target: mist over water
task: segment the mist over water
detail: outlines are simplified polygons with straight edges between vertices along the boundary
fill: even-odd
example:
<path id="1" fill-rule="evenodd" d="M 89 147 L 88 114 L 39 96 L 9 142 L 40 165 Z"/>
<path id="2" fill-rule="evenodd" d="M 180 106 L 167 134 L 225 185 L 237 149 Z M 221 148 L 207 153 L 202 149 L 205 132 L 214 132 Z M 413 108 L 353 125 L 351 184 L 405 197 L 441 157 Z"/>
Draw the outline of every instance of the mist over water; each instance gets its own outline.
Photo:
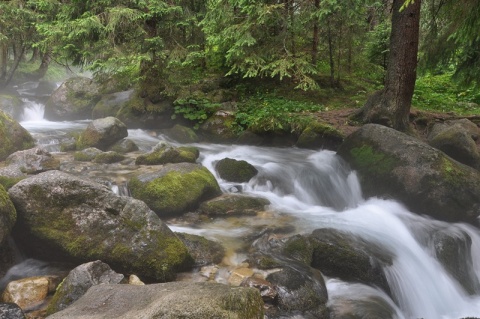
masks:
<path id="1" fill-rule="evenodd" d="M 355 302 L 360 305 L 366 300 L 372 299 L 379 300 L 399 318 L 454 319 L 470 316 L 480 316 L 480 291 L 469 294 L 436 257 L 432 244 L 433 237 L 439 232 L 456 237 L 460 232 L 472 239 L 467 255 L 461 257 L 472 269 L 468 279 L 473 282 L 480 282 L 480 233 L 478 228 L 464 224 L 451 224 L 430 219 L 410 212 L 399 202 L 375 198 L 363 198 L 357 176 L 334 152 L 323 150 L 317 151 L 292 148 L 283 148 L 206 144 L 191 144 L 201 149 L 199 161 L 215 175 L 223 192 L 243 192 L 250 195 L 267 198 L 271 203 L 267 209 L 273 217 L 264 219 L 249 217 L 249 223 L 233 227 L 223 220 L 217 220 L 195 227 L 178 224 L 170 224 L 171 230 L 191 233 L 233 244 L 250 231 L 247 227 L 283 223 L 292 226 L 295 233 L 307 234 L 318 228 L 334 228 L 353 234 L 393 255 L 393 264 L 384 269 L 393 297 L 392 299 L 380 289 L 356 283 L 347 283 L 334 278 L 327 278 L 330 305 L 335 308 L 338 303 Z M 90 121 L 60 122 L 50 122 L 43 119 L 43 104 L 25 99 L 26 105 L 21 123 L 37 140 L 38 144 L 48 147 L 50 151 L 58 151 L 58 145 L 71 132 L 79 132 L 87 126 Z M 238 160 L 245 160 L 256 167 L 259 174 L 247 183 L 232 183 L 222 180 L 215 172 L 215 162 L 227 157 Z M 141 130 L 129 130 L 129 137 L 145 152 L 161 141 L 172 141 L 156 132 Z"/>

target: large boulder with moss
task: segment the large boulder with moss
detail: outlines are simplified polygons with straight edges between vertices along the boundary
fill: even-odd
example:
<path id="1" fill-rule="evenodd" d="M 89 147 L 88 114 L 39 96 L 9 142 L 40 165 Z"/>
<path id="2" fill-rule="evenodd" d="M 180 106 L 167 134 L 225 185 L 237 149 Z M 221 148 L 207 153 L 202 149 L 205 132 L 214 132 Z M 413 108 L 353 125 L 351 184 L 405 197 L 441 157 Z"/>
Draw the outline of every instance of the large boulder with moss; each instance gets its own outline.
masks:
<path id="1" fill-rule="evenodd" d="M 67 276 L 56 290 L 54 295 L 47 308 L 47 314 L 52 314 L 64 309 L 83 296 L 90 287 L 101 284 L 118 284 L 124 279 L 124 275 L 117 273 L 111 269 L 109 265 L 108 265 L 98 260 L 83 264 L 71 270 Z"/>
<path id="2" fill-rule="evenodd" d="M 23 103 L 19 96 L 11 94 L 7 94 L 3 93 L 1 94 L 0 95 L 0 111 L 2 111 L 12 118 L 19 120 L 21 116 Z"/>
<path id="3" fill-rule="evenodd" d="M 118 113 L 125 104 L 131 99 L 134 94 L 134 90 L 130 90 L 126 91 L 118 92 L 107 94 L 102 95 L 101 99 L 97 102 L 92 111 L 92 118 L 97 119 L 111 116 L 116 117 Z"/>
<path id="4" fill-rule="evenodd" d="M 99 259 L 107 263 L 117 271 L 136 274 L 143 278 L 148 278 L 158 281 L 173 280 L 177 271 L 187 269 L 192 261 L 185 246 L 145 203 L 129 197 L 119 196 L 114 193 L 106 186 L 59 171 L 48 171 L 23 180 L 11 188 L 8 193 L 18 213 L 18 220 L 13 234 L 15 239 L 30 256 L 47 260 L 68 260 L 76 262 L 86 262 Z"/>
<path id="5" fill-rule="evenodd" d="M 252 165 L 246 161 L 242 160 L 237 160 L 229 158 L 225 158 L 218 161 L 215 165 L 215 169 L 219 176 L 223 179 L 227 181 L 232 182 L 242 183 L 247 182 L 257 174 L 258 170 Z"/>
<path id="6" fill-rule="evenodd" d="M 204 202 L 201 204 L 199 209 L 201 213 L 211 216 L 224 216 L 224 217 L 241 215 L 248 216 L 248 215 L 253 216 L 260 212 L 265 210 L 265 206 L 269 205 L 270 203 L 267 199 L 237 194 L 223 194 L 223 195 Z"/>
<path id="7" fill-rule="evenodd" d="M 89 147 L 95 147 L 103 151 L 105 151 L 117 142 L 128 136 L 128 131 L 126 125 L 118 119 L 114 117 L 105 117 L 107 118 L 97 119 L 91 122 L 78 138 L 77 145 L 77 149 L 83 149 Z"/>
<path id="8" fill-rule="evenodd" d="M 218 183 L 215 178 L 208 169 L 199 164 L 185 163 L 168 164 L 155 171 L 137 176 L 133 178 L 129 181 L 129 187 L 132 197 L 142 200 L 153 210 L 160 216 L 169 216 L 181 214 L 186 212 L 190 209 L 196 208 L 201 202 L 220 195 L 221 193 Z"/>
<path id="9" fill-rule="evenodd" d="M 172 128 L 167 129 L 164 131 L 166 135 L 177 142 L 182 143 L 195 143 L 199 141 L 199 137 L 198 136 L 193 129 L 179 124 L 175 124 Z"/>
<path id="10" fill-rule="evenodd" d="M 214 318 L 221 319 L 264 319 L 263 302 L 259 292 L 253 288 L 233 287 L 216 283 L 197 283 L 173 282 L 160 284 L 143 285 L 97 285 L 89 289 L 85 295 L 69 307 L 64 310 L 47 317 L 49 319 L 77 319 L 84 318 L 95 319 L 118 318 L 141 318 L 146 319 L 163 318 L 208 319 Z"/>
<path id="11" fill-rule="evenodd" d="M 448 221 L 464 221 L 476 223 L 480 212 L 480 172 L 456 161 L 442 152 L 410 136 L 384 126 L 373 124 L 367 124 L 346 138 L 338 150 L 338 154 L 346 160 L 359 175 L 364 195 L 369 196 L 378 196 L 397 199 L 402 202 L 411 210 L 416 213 L 429 215 L 435 218 Z"/>
<path id="12" fill-rule="evenodd" d="M 195 267 L 200 267 L 212 264 L 219 264 L 222 260 L 225 255 L 225 249 L 220 243 L 213 241 L 207 239 L 201 236 L 192 234 L 182 233 L 176 233 L 177 237 L 185 244 L 190 254 L 194 258 Z"/>
<path id="13" fill-rule="evenodd" d="M 16 151 L 23 150 L 31 148 L 35 145 L 35 141 L 28 131 L 22 127 L 19 123 L 14 120 L 4 112 L 0 111 L 0 161 L 5 160 L 8 156 Z"/>
<path id="14" fill-rule="evenodd" d="M 480 152 L 476 143 L 480 135 L 480 130 L 477 125 L 467 119 L 462 119 L 460 120 L 447 121 L 443 123 L 438 123 L 434 124 L 428 136 L 428 143 L 432 146 L 442 151 L 451 157 L 460 162 L 476 169 L 480 169 Z"/>
<path id="15" fill-rule="evenodd" d="M 211 141 L 216 142 L 222 143 L 231 142 L 235 140 L 238 136 L 234 128 L 235 118 L 234 113 L 229 111 L 223 110 L 219 110 L 214 114 L 207 119 L 200 127 L 200 131 L 204 137 Z"/>
<path id="16" fill-rule="evenodd" d="M 92 116 L 92 109 L 99 100 L 101 96 L 99 92 L 99 86 L 96 82 L 89 78 L 83 77 L 73 77 L 68 79 L 62 84 L 52 93 L 45 106 L 45 110 L 44 117 L 49 120 L 57 121 L 90 119 Z"/>
<path id="17" fill-rule="evenodd" d="M 4 187 L 0 184 L 0 243 L 1 245 L 10 233 L 16 221 L 17 216 L 15 208 L 6 191 Z"/>
<path id="18" fill-rule="evenodd" d="M 23 172 L 27 174 L 35 174 L 49 170 L 56 170 L 60 168 L 60 161 L 54 157 L 51 153 L 47 151 L 37 147 L 38 148 L 27 149 L 29 150 L 18 151 L 10 155 L 6 160 L 7 164 L 16 166 Z"/>
<path id="19" fill-rule="evenodd" d="M 175 147 L 165 142 L 161 142 L 155 146 L 151 152 L 138 156 L 135 161 L 135 165 L 158 165 L 170 163 L 180 163 L 184 162 L 191 163 L 195 163 L 199 156 L 199 150 L 194 147 Z"/>
<path id="20" fill-rule="evenodd" d="M 343 141 L 345 136 L 339 131 L 330 125 L 325 123 L 313 122 L 306 127 L 299 136 L 295 146 L 302 148 L 317 149 L 325 149 L 336 150 Z"/>

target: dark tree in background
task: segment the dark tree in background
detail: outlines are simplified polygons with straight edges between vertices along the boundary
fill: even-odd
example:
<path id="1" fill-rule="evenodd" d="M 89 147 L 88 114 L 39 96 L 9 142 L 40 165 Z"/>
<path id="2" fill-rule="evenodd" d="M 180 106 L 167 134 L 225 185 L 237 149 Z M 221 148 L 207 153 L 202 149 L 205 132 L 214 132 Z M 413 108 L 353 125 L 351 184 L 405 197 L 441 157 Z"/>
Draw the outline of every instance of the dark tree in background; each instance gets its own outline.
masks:
<path id="1" fill-rule="evenodd" d="M 405 0 L 394 0 L 392 10 L 392 25 L 390 41 L 390 52 L 385 84 L 384 88 L 371 96 L 357 115 L 364 122 L 369 122 L 383 124 L 394 128 L 401 131 L 408 131 L 409 127 L 409 116 L 412 98 L 415 86 L 417 63 L 417 56 L 419 40 L 419 27 L 421 0 L 416 0 L 403 8 Z"/>

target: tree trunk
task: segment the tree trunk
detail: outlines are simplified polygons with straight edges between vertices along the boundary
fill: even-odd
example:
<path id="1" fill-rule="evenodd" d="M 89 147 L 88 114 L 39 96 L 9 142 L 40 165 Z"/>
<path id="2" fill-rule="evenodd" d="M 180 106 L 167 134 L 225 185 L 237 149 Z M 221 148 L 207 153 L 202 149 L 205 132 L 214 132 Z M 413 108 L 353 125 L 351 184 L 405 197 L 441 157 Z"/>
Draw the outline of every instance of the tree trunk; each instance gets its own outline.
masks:
<path id="1" fill-rule="evenodd" d="M 405 0 L 394 0 L 392 12 L 392 27 L 390 41 L 390 53 L 384 89 L 377 92 L 371 96 L 357 116 L 364 122 L 372 122 L 386 125 L 394 128 L 400 131 L 407 131 L 410 129 L 409 122 L 409 114 L 415 85 L 419 34 L 419 24 L 421 0 L 417 0 L 409 5 L 402 12 L 400 9 Z"/>
<path id="2" fill-rule="evenodd" d="M 316 17 L 313 26 L 313 31 L 312 50 L 312 63 L 315 67 L 317 63 L 318 54 L 319 36 L 319 25 L 318 20 Z M 318 10 L 320 6 L 320 0 L 315 0 L 315 9 Z"/>
<path id="3" fill-rule="evenodd" d="M 6 44 L 3 44 L 0 48 L 0 83 L 4 82 L 6 79 L 7 72 L 8 56 L 8 48 Z"/>
<path id="4" fill-rule="evenodd" d="M 332 35 L 330 23 L 330 18 L 327 18 L 327 38 L 329 50 L 329 54 L 330 74 L 330 81 L 331 87 L 335 87 L 335 73 L 334 56 L 334 52 Z"/>

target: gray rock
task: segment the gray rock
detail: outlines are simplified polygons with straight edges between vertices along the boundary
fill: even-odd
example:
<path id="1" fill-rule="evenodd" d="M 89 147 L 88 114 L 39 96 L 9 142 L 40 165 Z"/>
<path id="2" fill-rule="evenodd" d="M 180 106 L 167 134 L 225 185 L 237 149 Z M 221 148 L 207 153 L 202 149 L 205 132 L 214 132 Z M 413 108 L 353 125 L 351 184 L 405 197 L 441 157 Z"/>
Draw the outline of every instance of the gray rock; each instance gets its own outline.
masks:
<path id="1" fill-rule="evenodd" d="M 442 151 L 454 159 L 460 162 L 476 169 L 480 169 L 480 153 L 476 141 L 480 134 L 479 128 L 472 122 L 466 119 L 461 120 L 449 121 L 443 123 L 438 123 L 433 126 L 428 138 L 428 143 L 432 146 Z"/>
<path id="2" fill-rule="evenodd" d="M 240 183 L 247 182 L 257 174 L 258 170 L 254 166 L 243 160 L 237 160 L 229 158 L 225 158 L 215 163 L 215 169 L 221 178 L 227 181 Z"/>
<path id="3" fill-rule="evenodd" d="M 25 315 L 19 306 L 14 303 L 0 303 L 0 319 L 26 319 Z"/>
<path id="4" fill-rule="evenodd" d="M 199 208 L 202 213 L 211 216 L 224 216 L 247 215 L 254 216 L 259 212 L 265 210 L 265 206 L 269 205 L 270 203 L 267 199 L 235 194 L 224 194 L 220 196 L 202 203 Z"/>
<path id="5" fill-rule="evenodd" d="M 12 154 L 6 159 L 6 163 L 10 165 L 14 165 L 20 169 L 23 173 L 30 174 L 35 174 L 46 171 L 51 170 L 55 170 L 59 169 L 60 165 L 60 161 L 54 157 L 51 153 L 40 148 L 28 149 L 30 150 L 18 151 Z"/>
<path id="6" fill-rule="evenodd" d="M 94 285 L 105 284 L 118 284 L 123 280 L 124 276 L 115 272 L 106 264 L 98 260 L 84 264 L 83 264 L 75 268 L 70 272 L 57 289 L 47 309 L 47 314 L 52 314 L 64 309 L 84 295 L 87 290 Z"/>
<path id="7" fill-rule="evenodd" d="M 108 150 L 110 151 L 114 151 L 121 154 L 125 154 L 130 152 L 134 152 L 139 150 L 139 147 L 132 140 L 126 139 L 125 138 L 121 140 L 110 146 Z"/>
<path id="8" fill-rule="evenodd" d="M 221 319 L 264 319 L 263 302 L 259 292 L 252 288 L 233 287 L 215 283 L 195 283 L 174 282 L 170 283 L 146 285 L 97 285 L 89 289 L 85 295 L 69 307 L 64 310 L 47 317 L 49 319 L 79 319 L 83 318 L 96 319 L 130 319 L 135 318 L 152 319 L 157 318 L 210 319 L 214 318 Z"/>
<path id="9" fill-rule="evenodd" d="M 141 155 L 136 158 L 135 165 L 158 165 L 170 163 L 195 163 L 199 156 L 199 152 L 197 148 L 193 147 L 174 147 L 169 144 L 161 142 L 155 146 L 152 151 L 146 154 Z"/>
<path id="10" fill-rule="evenodd" d="M 429 215 L 438 219 L 450 221 L 466 221 L 476 224 L 480 211 L 480 172 L 472 168 L 457 162 L 440 151 L 410 136 L 384 126 L 373 124 L 367 124 L 346 138 L 338 150 L 338 154 L 342 157 L 358 172 L 365 196 L 377 196 L 396 199 L 402 202 L 411 210 L 416 213 Z"/>
<path id="11" fill-rule="evenodd" d="M 77 142 L 77 149 L 83 149 L 89 147 L 95 147 L 103 151 L 105 151 L 111 146 L 117 142 L 128 136 L 128 130 L 124 123 L 113 117 L 105 117 L 107 118 L 97 119 L 91 122 L 81 134 Z"/>
<path id="12" fill-rule="evenodd" d="M 173 127 L 165 130 L 165 134 L 167 135 L 174 140 L 180 143 L 194 143 L 199 141 L 199 137 L 198 136 L 193 129 L 177 124 Z"/>
<path id="13" fill-rule="evenodd" d="M 4 112 L 9 116 L 17 120 L 20 120 L 21 112 L 21 108 L 23 104 L 22 100 L 18 96 L 11 94 L 0 94 L 0 110 Z"/>
<path id="14" fill-rule="evenodd" d="M 35 142 L 33 138 L 28 131 L 24 129 L 21 125 L 6 114 L 0 110 L 0 161 L 4 160 L 11 154 L 17 151 L 31 148 L 34 146 Z"/>
<path id="15" fill-rule="evenodd" d="M 52 93 L 45 106 L 45 118 L 49 120 L 59 121 L 60 120 L 79 120 L 91 118 L 92 110 L 95 105 L 100 98 L 99 90 L 99 86 L 91 79 L 83 77 L 72 77 L 67 80 Z"/>
<path id="16" fill-rule="evenodd" d="M 191 234 L 181 233 L 176 233 L 177 237 L 184 243 L 195 262 L 195 267 L 200 267 L 212 264 L 219 264 L 222 260 L 225 255 L 225 249 L 220 243 L 209 240 L 201 236 Z"/>
<path id="17" fill-rule="evenodd" d="M 161 220 L 142 202 L 129 197 L 119 196 L 114 193 L 106 186 L 58 171 L 49 171 L 23 180 L 9 190 L 9 194 L 18 212 L 17 231 L 13 234 L 15 238 L 31 256 L 51 260 L 69 260 L 87 262 L 98 259 L 107 263 L 116 270 L 127 273 L 133 273 L 143 278 L 148 278 L 158 281 L 173 280 L 177 271 L 184 270 L 190 266 L 192 261 L 185 246 Z"/>
<path id="18" fill-rule="evenodd" d="M 208 169 L 199 164 L 185 163 L 179 163 L 177 164 L 168 164 L 153 172 L 142 174 L 131 179 L 128 184 L 132 197 L 142 200 L 153 210 L 160 216 L 169 216 L 182 214 L 186 212 L 190 209 L 196 208 L 201 202 L 217 196 L 221 193 L 219 185 L 215 178 Z"/>
<path id="19" fill-rule="evenodd" d="M 7 193 L 2 185 L 0 185 L 0 244 L 2 244 L 10 233 L 15 223 L 17 218 L 17 214 L 14 206 Z"/>

